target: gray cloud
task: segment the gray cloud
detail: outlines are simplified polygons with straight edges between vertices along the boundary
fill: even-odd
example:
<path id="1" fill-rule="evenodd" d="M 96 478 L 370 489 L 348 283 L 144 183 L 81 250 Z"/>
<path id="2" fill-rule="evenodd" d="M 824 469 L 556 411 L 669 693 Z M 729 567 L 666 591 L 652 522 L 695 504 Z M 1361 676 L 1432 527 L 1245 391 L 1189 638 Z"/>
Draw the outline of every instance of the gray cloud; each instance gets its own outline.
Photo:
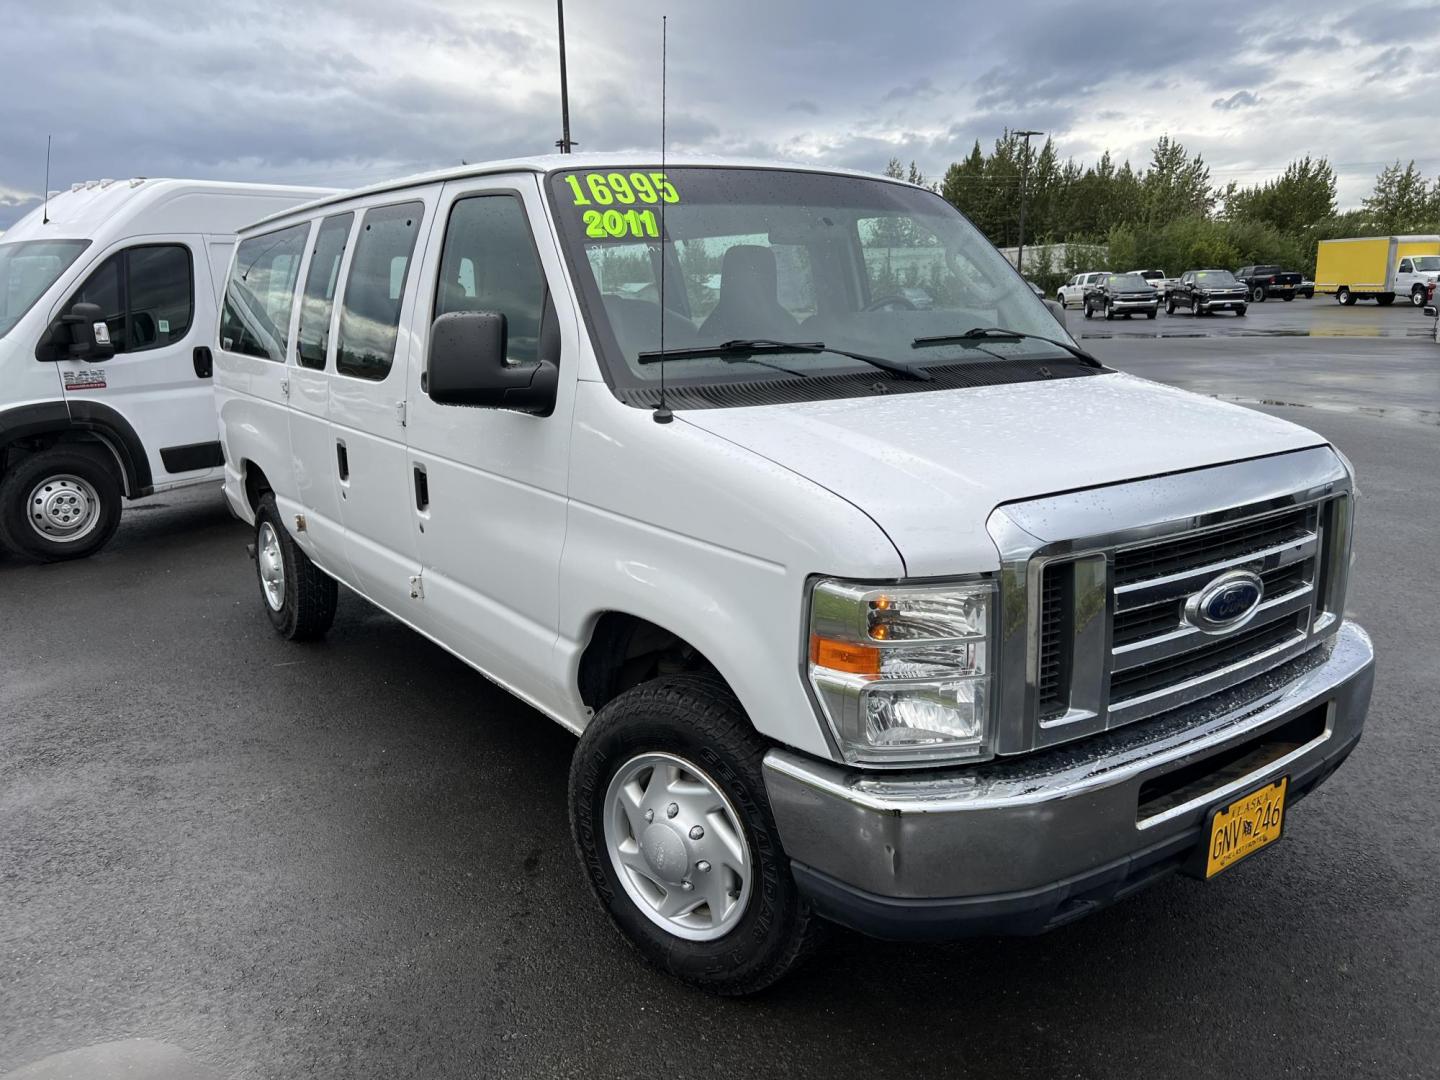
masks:
<path id="1" fill-rule="evenodd" d="M 1253 107 L 1260 104 L 1260 100 L 1255 94 L 1248 90 L 1241 90 L 1231 95 L 1227 98 L 1218 98 L 1211 102 L 1212 108 L 1224 111 L 1230 111 L 1243 108 Z"/>
<path id="2" fill-rule="evenodd" d="M 672 0 L 596 0 L 567 10 L 573 132 L 583 149 L 656 149 L 659 141 L 659 18 L 669 11 L 669 131 L 672 148 L 815 160 L 879 170 L 893 155 L 937 177 L 978 139 L 986 149 L 1006 126 L 1044 129 L 1065 153 L 1091 160 L 1104 148 L 1141 165 L 1158 134 L 1174 131 L 1223 178 L 1261 179 L 1305 152 L 1341 163 L 1342 201 L 1374 176 L 1376 161 L 1425 155 L 1431 95 L 1409 68 L 1434 45 L 1440 22 L 1411 5 L 1358 12 L 1340 0 L 1279 8 L 1244 0 L 1212 0 L 1202 25 L 1160 17 L 1134 18 L 1131 0 L 1096 0 L 1083 6 L 1019 0 L 994 8 L 917 0 L 898 18 L 876 20 L 872 0 L 742 0 L 677 9 Z M 249 0 L 240 8 L 178 0 L 132 0 L 122 8 L 78 0 L 48 0 L 6 8 L 6 37 L 17 43 L 0 72 L 0 229 L 36 203 L 42 183 L 45 135 L 55 134 L 52 188 L 98 176 L 173 175 L 350 185 L 469 160 L 549 151 L 559 132 L 552 6 L 527 0 L 348 0 Z M 1405 76 L 1407 92 L 1364 82 L 1376 70 Z"/>

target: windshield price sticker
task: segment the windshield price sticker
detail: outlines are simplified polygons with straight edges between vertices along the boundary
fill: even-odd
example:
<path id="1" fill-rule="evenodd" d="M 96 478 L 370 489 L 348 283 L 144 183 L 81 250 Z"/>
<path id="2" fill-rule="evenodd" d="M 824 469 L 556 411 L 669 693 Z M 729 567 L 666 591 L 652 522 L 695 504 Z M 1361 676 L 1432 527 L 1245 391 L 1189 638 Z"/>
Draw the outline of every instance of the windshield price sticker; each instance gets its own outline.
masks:
<path id="1" fill-rule="evenodd" d="M 663 171 L 634 172 L 587 173 L 582 176 L 568 175 L 564 178 L 571 190 L 573 206 L 583 209 L 582 217 L 588 239 L 659 238 L 657 215 L 653 209 L 635 207 L 678 203 L 681 196 Z"/>

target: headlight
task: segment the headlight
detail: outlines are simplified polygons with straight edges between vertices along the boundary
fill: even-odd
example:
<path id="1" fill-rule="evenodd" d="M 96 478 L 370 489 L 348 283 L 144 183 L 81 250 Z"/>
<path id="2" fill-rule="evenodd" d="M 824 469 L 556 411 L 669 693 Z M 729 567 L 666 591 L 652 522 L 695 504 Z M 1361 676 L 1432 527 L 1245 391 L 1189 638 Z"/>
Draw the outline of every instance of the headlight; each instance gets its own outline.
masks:
<path id="1" fill-rule="evenodd" d="M 992 704 L 990 631 L 995 591 L 992 581 L 884 587 L 823 579 L 813 587 L 810 610 L 808 675 L 847 762 L 886 765 L 978 759 L 987 756 Z"/>

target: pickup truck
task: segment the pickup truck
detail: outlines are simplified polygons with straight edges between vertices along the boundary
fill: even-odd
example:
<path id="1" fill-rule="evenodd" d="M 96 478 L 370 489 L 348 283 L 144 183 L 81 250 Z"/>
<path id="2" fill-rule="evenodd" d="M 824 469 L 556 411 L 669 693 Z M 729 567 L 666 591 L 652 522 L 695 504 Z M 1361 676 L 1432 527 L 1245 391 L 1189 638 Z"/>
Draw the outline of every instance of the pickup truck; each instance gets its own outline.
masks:
<path id="1" fill-rule="evenodd" d="M 1160 303 L 1160 293 L 1137 273 L 1122 274 L 1107 274 L 1086 288 L 1083 301 L 1084 318 L 1089 319 L 1101 313 L 1108 321 L 1122 315 L 1127 318 L 1140 313 L 1153 320 L 1157 315 Z"/>
<path id="2" fill-rule="evenodd" d="M 1245 316 L 1247 308 L 1245 284 L 1225 270 L 1208 269 L 1187 271 L 1167 293 L 1165 305 L 1167 315 L 1174 315 L 1177 306 L 1187 308 L 1195 316 L 1226 310 L 1232 311 L 1238 316 Z"/>
<path id="3" fill-rule="evenodd" d="M 1285 271 L 1278 265 L 1250 265 L 1236 270 L 1234 276 L 1246 286 L 1251 302 L 1262 303 L 1268 298 L 1277 297 L 1286 301 L 1292 301 L 1300 288 L 1303 278 L 1299 273 Z"/>
<path id="4" fill-rule="evenodd" d="M 1282 419 L 1110 370 L 1079 346 L 985 237 L 937 193 L 882 177 L 787 164 L 571 155 L 468 165 L 326 198 L 240 230 L 218 324 L 209 326 L 229 506 L 251 527 L 257 623 L 297 642 L 326 633 L 341 583 L 527 702 L 534 711 L 474 707 L 507 754 L 526 755 L 528 727 L 552 720 L 578 736 L 568 777 L 481 792 L 483 804 L 515 799 L 553 836 L 566 798 L 577 866 L 600 908 L 650 963 L 693 985 L 730 996 L 763 990 L 812 951 L 824 920 L 890 939 L 1033 933 L 1066 925 L 1173 872 L 1209 880 L 1299 832 L 1298 848 L 1207 895 L 1230 910 L 1323 885 L 1315 852 L 1325 841 L 1300 800 L 1330 777 L 1360 739 L 1374 674 L 1370 638 L 1345 616 L 1355 498 L 1350 463 L 1321 436 Z M 896 231 L 937 238 L 915 265 L 934 296 L 927 310 L 897 292 L 889 244 Z M 505 874 L 525 837 L 454 847 L 481 874 Z M 1142 917 L 1146 939 L 1175 954 L 1195 944 L 1192 924 L 1167 920 L 1153 905 Z M 332 649 L 363 647 L 365 616 L 352 620 Z M 1158 299 L 1142 279 L 1115 274 L 1150 303 Z M 700 245 L 713 262 L 693 267 L 687 245 Z"/>

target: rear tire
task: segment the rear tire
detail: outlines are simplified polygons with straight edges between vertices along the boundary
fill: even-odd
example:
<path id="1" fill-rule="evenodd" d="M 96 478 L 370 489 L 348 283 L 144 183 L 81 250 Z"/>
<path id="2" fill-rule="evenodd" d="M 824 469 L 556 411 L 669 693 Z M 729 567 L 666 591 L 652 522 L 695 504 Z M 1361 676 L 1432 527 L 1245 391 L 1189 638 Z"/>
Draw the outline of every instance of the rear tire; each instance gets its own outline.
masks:
<path id="1" fill-rule="evenodd" d="M 1285 293 L 1282 298 L 1285 302 L 1289 302 L 1293 301 L 1295 297 L 1295 293 Z"/>
<path id="2" fill-rule="evenodd" d="M 569 790 L 572 836 L 589 885 L 617 928 L 653 966 L 685 982 L 719 995 L 757 993 L 786 974 L 818 945 L 824 926 L 797 889 L 768 802 L 761 764 L 769 745 L 754 729 L 730 689 L 715 676 L 686 674 L 659 677 L 628 690 L 607 704 L 585 729 L 571 761 Z M 718 899 L 713 908 L 704 893 Z"/>
<path id="3" fill-rule="evenodd" d="M 80 444 L 60 444 L 23 458 L 0 482 L 0 546 L 44 563 L 85 558 L 102 548 L 114 534 L 121 516 L 122 485 L 115 464 L 103 448 Z"/>
<path id="4" fill-rule="evenodd" d="M 1336 296 L 1337 303 L 1343 306 L 1352 306 L 1356 303 L 1356 299 L 1352 292 L 1346 287 L 1341 287 L 1337 289 Z"/>
<path id="5" fill-rule="evenodd" d="M 333 623 L 338 597 L 337 583 L 313 563 L 285 529 L 272 494 L 267 493 L 261 498 L 256 514 L 256 565 L 262 603 L 276 631 L 289 641 L 307 641 L 322 638 Z"/>
<path id="6" fill-rule="evenodd" d="M 1395 299 L 1393 292 L 1388 294 L 1382 294 L 1375 297 L 1377 304 L 1383 307 L 1392 305 Z"/>

